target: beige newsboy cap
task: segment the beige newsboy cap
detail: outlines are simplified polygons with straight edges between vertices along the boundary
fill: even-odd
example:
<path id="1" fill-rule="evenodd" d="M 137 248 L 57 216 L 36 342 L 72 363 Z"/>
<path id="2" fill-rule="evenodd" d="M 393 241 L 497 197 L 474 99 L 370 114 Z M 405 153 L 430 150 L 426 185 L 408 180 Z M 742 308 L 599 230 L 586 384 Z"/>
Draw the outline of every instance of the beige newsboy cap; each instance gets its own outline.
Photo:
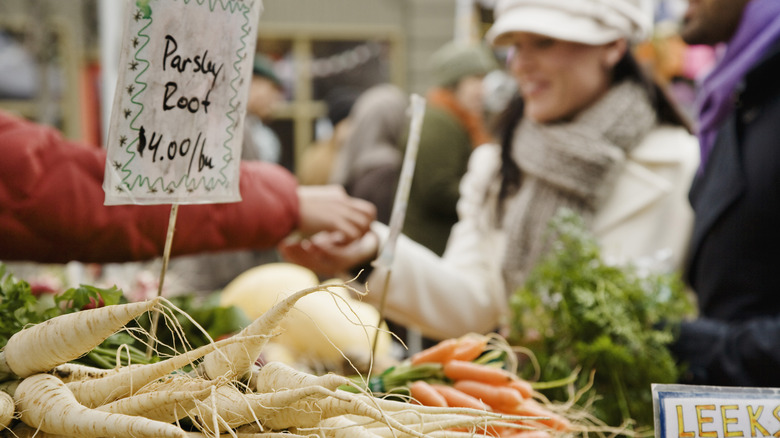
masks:
<path id="1" fill-rule="evenodd" d="M 653 27 L 653 0 L 498 0 L 494 11 L 495 21 L 485 36 L 491 44 L 499 46 L 509 44 L 508 36 L 513 32 L 529 32 L 543 35 L 558 39 L 592 45 L 600 45 L 624 38 L 632 42 L 638 42 L 648 37 Z"/>

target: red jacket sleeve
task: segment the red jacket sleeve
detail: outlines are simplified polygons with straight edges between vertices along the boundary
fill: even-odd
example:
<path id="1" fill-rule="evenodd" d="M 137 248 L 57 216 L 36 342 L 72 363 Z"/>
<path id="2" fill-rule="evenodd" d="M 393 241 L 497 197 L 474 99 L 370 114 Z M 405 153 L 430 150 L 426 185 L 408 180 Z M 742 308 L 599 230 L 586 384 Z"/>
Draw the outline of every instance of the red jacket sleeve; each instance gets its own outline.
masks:
<path id="1" fill-rule="evenodd" d="M 106 154 L 104 150 L 67 141 L 56 130 L 0 112 L 0 260 L 22 260 L 42 262 L 65 262 L 73 260 L 102 263 L 143 260 L 162 255 L 169 222 L 170 205 L 131 205 L 103 206 L 105 194 L 102 187 Z M 243 200 L 237 203 L 190 205 L 180 205 L 172 247 L 172 255 L 179 255 L 238 249 L 263 249 L 273 247 L 297 226 L 299 209 L 295 176 L 281 166 L 263 162 L 243 162 L 241 166 L 240 189 Z"/>

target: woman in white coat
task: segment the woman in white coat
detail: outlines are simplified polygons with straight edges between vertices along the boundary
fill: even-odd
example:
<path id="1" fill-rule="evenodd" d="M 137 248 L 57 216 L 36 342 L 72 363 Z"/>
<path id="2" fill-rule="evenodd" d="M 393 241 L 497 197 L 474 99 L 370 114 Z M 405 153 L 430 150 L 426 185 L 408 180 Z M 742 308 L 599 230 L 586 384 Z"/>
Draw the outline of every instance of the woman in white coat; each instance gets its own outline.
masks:
<path id="1" fill-rule="evenodd" d="M 502 128 L 502 144 L 481 146 L 474 151 L 461 185 L 461 198 L 458 205 L 459 222 L 454 226 L 444 255 L 439 257 L 403 236 L 398 241 L 384 307 L 386 318 L 420 330 L 425 336 L 435 339 L 455 337 L 471 331 L 485 333 L 501 326 L 508 312 L 507 297 L 518 288 L 550 243 L 543 238 L 549 220 L 564 206 L 581 214 L 601 243 L 604 255 L 613 260 L 626 262 L 665 255 L 670 269 L 678 268 L 684 258 L 692 217 L 686 194 L 698 163 L 698 146 L 685 121 L 658 86 L 648 80 L 630 52 L 631 44 L 647 36 L 653 23 L 651 0 L 499 0 L 495 12 L 496 21 L 486 36 L 494 46 L 510 46 L 508 67 L 518 84 L 519 98 L 509 106 Z M 281 246 L 282 254 L 289 260 L 330 275 L 370 265 L 389 234 L 386 227 L 376 224 L 360 242 L 346 247 L 338 245 L 337 236 L 320 235 L 309 240 Z M 388 270 L 376 268 L 368 275 L 366 301 L 379 304 Z"/>

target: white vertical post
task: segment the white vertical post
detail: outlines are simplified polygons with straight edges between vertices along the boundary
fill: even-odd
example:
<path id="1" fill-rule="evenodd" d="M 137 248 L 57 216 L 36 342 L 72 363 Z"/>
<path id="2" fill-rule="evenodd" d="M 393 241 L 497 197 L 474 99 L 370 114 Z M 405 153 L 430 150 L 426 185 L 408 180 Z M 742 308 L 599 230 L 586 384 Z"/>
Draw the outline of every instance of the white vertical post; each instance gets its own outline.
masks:
<path id="1" fill-rule="evenodd" d="M 454 31 L 454 41 L 461 43 L 466 43 L 471 42 L 476 32 L 474 28 L 474 0 L 456 0 L 455 20 Z"/>
<path id="2" fill-rule="evenodd" d="M 118 64 L 124 23 L 122 15 L 126 7 L 126 0 L 99 0 L 98 4 L 101 68 L 100 107 L 101 121 L 102 138 L 104 146 L 106 143 L 111 112 L 118 75 Z"/>

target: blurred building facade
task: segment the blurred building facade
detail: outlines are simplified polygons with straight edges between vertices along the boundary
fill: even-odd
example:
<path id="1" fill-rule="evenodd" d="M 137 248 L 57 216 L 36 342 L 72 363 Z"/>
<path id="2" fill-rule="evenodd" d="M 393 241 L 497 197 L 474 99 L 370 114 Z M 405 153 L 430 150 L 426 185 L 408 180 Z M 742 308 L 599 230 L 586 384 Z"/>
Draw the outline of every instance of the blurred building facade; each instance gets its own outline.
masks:
<path id="1" fill-rule="evenodd" d="M 437 48 L 453 37 L 465 3 L 471 8 L 476 33 L 480 32 L 481 6 L 478 2 L 454 0 L 264 0 L 264 8 L 258 28 L 257 51 L 273 58 L 275 69 L 284 82 L 287 102 L 276 114 L 272 127 L 278 134 L 286 148 L 281 163 L 294 170 L 296 158 L 317 136 L 317 124 L 326 114 L 324 98 L 329 91 L 342 87 L 364 89 L 381 82 L 391 82 L 410 92 L 422 92 L 429 86 L 428 59 Z M 0 80 L 0 108 L 9 109 L 31 119 L 59 127 L 68 138 L 80 139 L 97 146 L 101 144 L 100 99 L 101 91 L 100 0 L 2 0 L 0 7 L 0 77 L 24 79 L 23 84 L 9 80 Z"/>

